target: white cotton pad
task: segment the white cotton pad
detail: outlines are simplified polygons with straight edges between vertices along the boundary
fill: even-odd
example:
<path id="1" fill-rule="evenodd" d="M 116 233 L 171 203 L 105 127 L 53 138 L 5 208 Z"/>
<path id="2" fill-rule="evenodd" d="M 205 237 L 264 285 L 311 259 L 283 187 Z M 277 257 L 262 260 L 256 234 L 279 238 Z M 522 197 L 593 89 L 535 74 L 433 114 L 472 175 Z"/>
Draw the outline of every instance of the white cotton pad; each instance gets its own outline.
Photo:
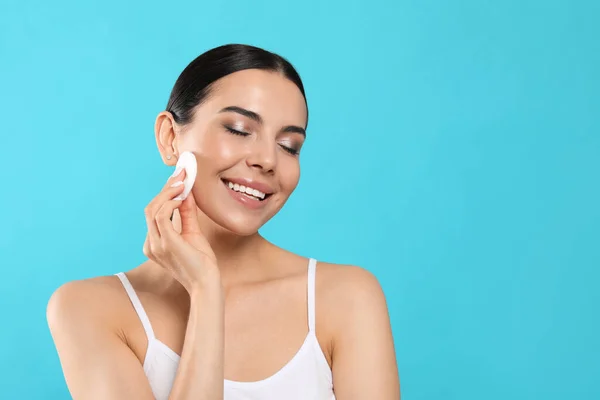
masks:
<path id="1" fill-rule="evenodd" d="M 196 159 L 193 153 L 188 151 L 185 151 L 180 154 L 178 161 L 175 168 L 182 167 L 186 172 L 186 176 L 184 180 L 184 189 L 182 193 L 178 196 L 173 199 L 176 200 L 185 200 L 191 191 L 194 184 L 197 172 L 197 164 Z"/>

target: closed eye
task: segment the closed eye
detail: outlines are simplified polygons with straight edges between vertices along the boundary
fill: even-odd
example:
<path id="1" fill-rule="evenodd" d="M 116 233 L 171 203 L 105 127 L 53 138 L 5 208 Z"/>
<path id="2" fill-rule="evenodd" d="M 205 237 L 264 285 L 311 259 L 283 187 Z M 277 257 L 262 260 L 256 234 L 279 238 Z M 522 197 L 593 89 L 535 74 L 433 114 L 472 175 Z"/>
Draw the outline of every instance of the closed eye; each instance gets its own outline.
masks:
<path id="1" fill-rule="evenodd" d="M 251 134 L 246 132 L 240 131 L 239 131 L 228 126 L 224 126 L 227 131 L 235 135 L 244 136 L 248 136 Z"/>
<path id="2" fill-rule="evenodd" d="M 250 133 L 242 131 L 237 130 L 229 126 L 224 125 L 224 127 L 229 133 L 240 136 L 248 136 L 251 134 Z M 285 151 L 290 154 L 296 157 L 299 153 L 299 151 L 293 148 L 280 144 L 280 147 Z"/>
<path id="3" fill-rule="evenodd" d="M 295 156 L 299 154 L 299 150 L 298 152 L 297 150 L 284 145 L 280 145 L 281 148 L 285 151 Z"/>

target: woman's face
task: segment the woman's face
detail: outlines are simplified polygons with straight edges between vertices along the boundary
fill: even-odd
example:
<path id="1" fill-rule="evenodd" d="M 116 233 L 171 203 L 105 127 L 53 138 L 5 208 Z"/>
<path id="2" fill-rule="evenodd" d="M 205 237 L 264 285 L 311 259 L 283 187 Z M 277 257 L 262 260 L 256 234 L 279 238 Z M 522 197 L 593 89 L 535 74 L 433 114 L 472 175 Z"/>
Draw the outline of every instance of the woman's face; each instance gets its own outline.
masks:
<path id="1" fill-rule="evenodd" d="M 190 151 L 195 154 L 198 165 L 197 177 L 192 192 L 200 210 L 220 226 L 239 235 L 248 235 L 254 233 L 280 210 L 296 187 L 300 176 L 299 153 L 305 139 L 304 128 L 306 124 L 307 112 L 304 98 L 295 84 L 280 74 L 263 70 L 251 69 L 233 73 L 217 81 L 206 101 L 196 109 L 191 123 L 181 128 L 181 132 L 174 136 L 177 152 Z"/>

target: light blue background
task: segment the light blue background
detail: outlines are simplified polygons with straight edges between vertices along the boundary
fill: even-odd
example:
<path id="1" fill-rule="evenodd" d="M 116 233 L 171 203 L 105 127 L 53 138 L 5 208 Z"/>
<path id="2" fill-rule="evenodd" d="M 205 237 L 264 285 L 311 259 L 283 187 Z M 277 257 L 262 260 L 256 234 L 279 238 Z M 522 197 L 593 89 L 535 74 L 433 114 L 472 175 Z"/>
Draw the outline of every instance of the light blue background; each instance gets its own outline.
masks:
<path id="1" fill-rule="evenodd" d="M 159 159 L 153 136 L 154 116 L 164 108 L 171 88 L 181 70 L 202 51 L 229 42 L 251 43 L 282 54 L 294 63 L 305 82 L 311 115 L 300 186 L 282 212 L 263 229 L 264 236 L 291 250 L 326 261 L 362 265 L 377 275 L 387 295 L 396 345 L 404 399 L 600 399 L 600 230 L 600 95 L 600 3 L 593 1 L 443 1 L 231 1 L 152 2 L 148 1 L 44 1 L 2 0 L 0 23 L 1 196 L 0 201 L 0 398 L 5 399 L 60 399 L 69 397 L 45 320 L 45 305 L 51 293 L 63 282 L 132 268 L 143 260 L 142 247 L 145 234 L 143 208 L 171 172 Z"/>

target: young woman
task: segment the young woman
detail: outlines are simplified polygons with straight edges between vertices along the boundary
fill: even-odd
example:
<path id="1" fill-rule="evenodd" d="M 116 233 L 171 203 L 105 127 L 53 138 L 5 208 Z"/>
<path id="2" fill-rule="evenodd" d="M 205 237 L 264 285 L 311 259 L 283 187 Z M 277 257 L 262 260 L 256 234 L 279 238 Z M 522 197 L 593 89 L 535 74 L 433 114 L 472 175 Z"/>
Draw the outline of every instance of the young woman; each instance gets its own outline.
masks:
<path id="1" fill-rule="evenodd" d="M 185 200 L 177 200 L 186 172 L 176 170 L 145 210 L 148 232 L 143 248 L 148 260 L 125 273 L 66 283 L 51 296 L 46 315 L 69 389 L 74 399 L 218 399 L 305 400 L 400 399 L 399 378 L 385 297 L 375 276 L 360 267 L 317 262 L 279 248 L 262 237 L 257 230 L 279 211 L 298 184 L 300 173 L 299 153 L 305 140 L 308 114 L 303 84 L 293 66 L 280 56 L 252 46 L 226 45 L 205 52 L 187 66 L 176 82 L 165 110 L 157 116 L 155 127 L 156 142 L 164 164 L 174 166 L 182 152 L 192 152 L 197 162 L 197 175 L 191 192 Z"/>

